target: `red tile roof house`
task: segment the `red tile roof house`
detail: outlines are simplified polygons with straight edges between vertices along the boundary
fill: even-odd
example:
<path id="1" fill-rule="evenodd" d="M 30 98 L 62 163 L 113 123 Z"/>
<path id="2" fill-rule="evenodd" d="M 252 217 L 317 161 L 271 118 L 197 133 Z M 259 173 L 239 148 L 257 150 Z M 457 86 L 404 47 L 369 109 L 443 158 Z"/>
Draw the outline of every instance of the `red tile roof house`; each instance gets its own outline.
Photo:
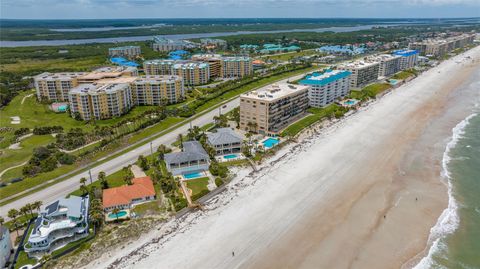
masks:
<path id="1" fill-rule="evenodd" d="M 126 185 L 118 187 L 103 190 L 103 205 L 104 211 L 110 211 L 115 208 L 122 209 L 126 209 L 130 208 L 134 205 L 147 201 L 155 199 L 155 191 L 153 183 L 149 176 L 146 177 L 136 178 L 132 180 L 133 185 Z"/>

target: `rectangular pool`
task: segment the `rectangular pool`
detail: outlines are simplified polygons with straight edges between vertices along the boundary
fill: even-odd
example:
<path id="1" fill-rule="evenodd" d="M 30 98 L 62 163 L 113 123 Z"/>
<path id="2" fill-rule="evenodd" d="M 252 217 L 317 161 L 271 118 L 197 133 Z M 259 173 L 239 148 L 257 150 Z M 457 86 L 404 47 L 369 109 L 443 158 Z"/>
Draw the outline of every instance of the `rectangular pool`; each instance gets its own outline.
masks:
<path id="1" fill-rule="evenodd" d="M 234 154 L 231 154 L 223 156 L 223 158 L 228 160 L 229 159 L 233 159 L 238 157 L 238 155 Z"/>
<path id="2" fill-rule="evenodd" d="M 191 172 L 193 173 L 189 173 L 183 174 L 183 177 L 186 179 L 190 179 L 199 178 L 203 176 L 203 172 Z"/>
<path id="3" fill-rule="evenodd" d="M 262 144 L 263 144 L 265 148 L 271 148 L 279 143 L 279 139 L 273 138 L 268 138 L 268 139 L 262 142 Z"/>

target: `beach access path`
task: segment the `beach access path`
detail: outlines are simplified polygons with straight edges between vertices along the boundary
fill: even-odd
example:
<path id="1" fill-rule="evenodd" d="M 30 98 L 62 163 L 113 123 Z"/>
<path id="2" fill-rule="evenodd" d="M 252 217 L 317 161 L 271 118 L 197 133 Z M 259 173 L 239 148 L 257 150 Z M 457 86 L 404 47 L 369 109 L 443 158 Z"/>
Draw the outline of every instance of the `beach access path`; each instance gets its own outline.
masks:
<path id="1" fill-rule="evenodd" d="M 206 202 L 204 209 L 164 223 L 134 242 L 129 242 L 85 266 L 85 268 L 153 268 L 159 265 L 163 268 L 392 268 L 409 267 L 428 250 L 429 231 L 448 204 L 447 187 L 441 179 L 441 158 L 453 127 L 470 113 L 475 99 L 480 98 L 478 90 L 465 85 L 479 77 L 480 48 L 478 47 L 444 62 L 338 123 L 323 130 L 322 133 L 287 146 L 255 172 L 248 168 L 240 169 L 225 191 Z"/>

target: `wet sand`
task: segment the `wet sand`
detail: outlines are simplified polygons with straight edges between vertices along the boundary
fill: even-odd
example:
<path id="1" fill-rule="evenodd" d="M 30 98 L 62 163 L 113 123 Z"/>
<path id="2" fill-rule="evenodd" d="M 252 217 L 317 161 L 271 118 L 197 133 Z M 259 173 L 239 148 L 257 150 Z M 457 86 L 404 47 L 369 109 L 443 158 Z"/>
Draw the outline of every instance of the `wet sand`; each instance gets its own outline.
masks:
<path id="1" fill-rule="evenodd" d="M 311 138 L 285 148 L 259 172 L 248 174 L 241 170 L 227 190 L 207 203 L 205 211 L 192 213 L 181 219 L 171 221 L 112 255 L 91 263 L 88 267 L 133 268 L 391 268 L 412 267 L 428 247 L 429 232 L 448 202 L 446 185 L 440 180 L 441 157 L 452 128 L 468 114 L 468 98 L 476 93 L 462 91 L 461 85 L 470 79 L 480 62 L 480 47 L 466 53 L 476 59 L 475 63 L 461 55 L 445 62 L 385 96 L 375 103 Z"/>

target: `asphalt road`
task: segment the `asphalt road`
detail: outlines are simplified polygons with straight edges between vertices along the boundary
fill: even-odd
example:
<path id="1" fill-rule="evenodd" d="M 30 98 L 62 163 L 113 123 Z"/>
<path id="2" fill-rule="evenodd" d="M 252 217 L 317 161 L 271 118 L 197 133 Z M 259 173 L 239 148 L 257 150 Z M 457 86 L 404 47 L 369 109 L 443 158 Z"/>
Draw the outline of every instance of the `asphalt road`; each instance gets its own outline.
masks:
<path id="1" fill-rule="evenodd" d="M 7 220 L 7 211 L 13 208 L 18 209 L 27 203 L 31 203 L 35 201 L 42 201 L 44 206 L 64 197 L 75 190 L 79 189 L 80 185 L 80 178 L 85 177 L 88 183 L 89 175 L 88 171 L 73 176 L 67 179 L 19 199 L 0 207 L 0 215 Z M 123 155 L 115 158 L 99 165 L 91 169 L 92 180 L 96 182 L 99 171 L 103 171 L 108 175 L 113 173 L 119 170 L 123 167 L 136 162 L 139 155 L 151 155 L 150 143 L 147 143 L 130 151 Z M 202 126 L 207 124 L 213 122 L 213 117 L 220 113 L 224 114 L 239 106 L 239 98 L 235 98 L 221 106 L 221 109 L 215 109 L 200 116 L 191 122 L 192 126 Z M 191 123 L 187 123 L 162 136 L 157 138 L 152 141 L 152 147 L 154 152 L 162 144 L 169 145 L 175 141 L 179 134 L 183 134 L 187 133 Z M 278 82 L 284 82 L 301 78 L 305 74 L 301 74 Z"/>

